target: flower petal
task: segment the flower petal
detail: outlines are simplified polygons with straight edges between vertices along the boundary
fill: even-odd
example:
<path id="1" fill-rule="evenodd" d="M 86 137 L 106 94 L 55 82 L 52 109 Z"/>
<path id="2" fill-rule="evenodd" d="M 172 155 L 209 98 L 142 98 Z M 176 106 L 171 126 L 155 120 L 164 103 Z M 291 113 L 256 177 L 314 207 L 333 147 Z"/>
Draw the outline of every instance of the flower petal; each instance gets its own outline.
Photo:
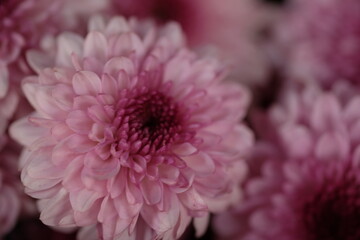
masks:
<path id="1" fill-rule="evenodd" d="M 102 91 L 101 81 L 97 74 L 94 73 L 89 71 L 80 71 L 74 75 L 72 82 L 75 93 L 79 95 L 96 95 Z"/>
<path id="2" fill-rule="evenodd" d="M 156 181 L 152 181 L 145 177 L 142 181 L 140 185 L 140 188 L 142 192 L 146 203 L 150 205 L 153 205 L 159 202 L 163 196 L 162 189 L 162 184 Z"/>
<path id="3" fill-rule="evenodd" d="M 87 36 L 84 43 L 84 57 L 92 57 L 101 61 L 106 59 L 108 46 L 107 41 L 105 37 L 101 32 L 97 31 L 91 31 Z"/>
<path id="4" fill-rule="evenodd" d="M 210 174 L 214 172 L 215 170 L 215 165 L 214 161 L 209 155 L 204 152 L 199 152 L 196 154 L 184 157 L 181 158 L 186 162 L 187 166 L 194 170 L 195 171 L 202 174 Z"/>

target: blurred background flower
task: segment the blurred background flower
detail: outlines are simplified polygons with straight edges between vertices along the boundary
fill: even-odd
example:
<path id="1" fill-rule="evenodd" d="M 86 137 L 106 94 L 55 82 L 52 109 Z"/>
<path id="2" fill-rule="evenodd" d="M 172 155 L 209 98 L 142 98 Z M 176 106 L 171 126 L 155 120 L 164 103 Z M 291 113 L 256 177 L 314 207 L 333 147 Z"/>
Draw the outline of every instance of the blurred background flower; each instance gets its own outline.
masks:
<path id="1" fill-rule="evenodd" d="M 312 1 L 308 0 L 291 0 L 288 3 L 278 26 L 278 36 L 280 47 L 285 53 L 285 71 L 291 76 L 299 77 L 301 81 L 317 81 L 327 88 L 337 81 L 345 80 L 355 84 L 359 84 L 359 72 L 360 59 L 359 55 L 360 47 L 360 3 L 355 0 L 338 1 L 334 0 L 325 1 L 321 0 Z"/>
<path id="2" fill-rule="evenodd" d="M 114 14 L 120 14 L 126 16 L 136 16 L 140 18 L 153 18 L 157 23 L 161 24 L 171 21 L 175 21 L 179 22 L 186 34 L 190 45 L 199 51 L 217 55 L 231 67 L 231 73 L 230 77 L 252 86 L 262 84 L 266 80 L 270 65 L 266 56 L 262 40 L 261 33 L 269 24 L 269 20 L 274 17 L 272 12 L 258 1 L 248 0 L 227 0 L 223 1 L 209 0 L 201 0 L 197 1 L 185 0 L 175 0 L 171 1 L 163 0 L 112 0 Z"/>

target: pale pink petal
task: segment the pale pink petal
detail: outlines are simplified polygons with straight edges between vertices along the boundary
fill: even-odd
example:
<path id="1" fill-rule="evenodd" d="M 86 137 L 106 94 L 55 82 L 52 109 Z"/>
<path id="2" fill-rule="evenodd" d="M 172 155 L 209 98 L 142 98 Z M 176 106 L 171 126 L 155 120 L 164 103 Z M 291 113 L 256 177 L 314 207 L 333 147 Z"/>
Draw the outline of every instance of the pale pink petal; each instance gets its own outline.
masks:
<path id="1" fill-rule="evenodd" d="M 79 95 L 93 95 L 97 94 L 101 92 L 101 81 L 99 77 L 95 74 L 93 72 L 85 71 L 80 71 L 74 75 L 72 82 L 75 93 Z"/>
<path id="2" fill-rule="evenodd" d="M 152 181 L 147 178 L 144 178 L 141 183 L 140 186 L 140 188 L 144 197 L 146 203 L 150 205 L 153 205 L 157 203 L 161 200 L 162 192 L 162 184 L 156 181 Z"/>
<path id="3" fill-rule="evenodd" d="M 106 52 L 107 48 L 107 41 L 105 37 L 102 33 L 97 31 L 94 31 L 89 33 L 85 39 L 84 46 L 84 57 L 92 57 L 100 60 L 104 60 L 107 56 L 108 53 Z"/>
<path id="4" fill-rule="evenodd" d="M 183 193 L 179 194 L 179 199 L 189 210 L 190 215 L 194 216 L 195 217 L 201 217 L 205 215 L 203 214 L 206 214 L 208 209 L 207 205 L 200 195 L 194 188 L 190 188 L 190 189 Z"/>
<path id="5" fill-rule="evenodd" d="M 200 237 L 205 233 L 209 223 L 210 217 L 210 216 L 208 213 L 207 215 L 199 218 L 195 218 L 194 221 L 194 225 L 196 232 L 196 237 Z"/>
<path id="6" fill-rule="evenodd" d="M 85 189 L 82 189 L 78 191 L 73 191 L 69 193 L 69 197 L 71 204 L 72 208 L 76 211 L 84 212 L 89 210 L 93 205 L 95 201 L 104 196 L 96 192 Z"/>
<path id="7" fill-rule="evenodd" d="M 11 137 L 20 143 L 25 146 L 28 146 L 33 142 L 39 138 L 45 135 L 48 131 L 49 130 L 34 125 L 29 122 L 29 117 L 25 117 L 13 123 L 10 129 L 10 133 Z"/>
<path id="8" fill-rule="evenodd" d="M 47 203 L 40 216 L 40 220 L 47 224 L 51 226 L 56 226 L 71 227 L 76 226 L 72 216 L 71 218 L 72 213 L 72 209 L 68 198 L 68 193 L 63 189 L 61 189 L 55 197 L 51 201 L 51 202 L 47 200 Z"/>
<path id="9" fill-rule="evenodd" d="M 324 131 L 322 130 L 336 128 L 336 126 L 340 120 L 341 113 L 340 110 L 341 108 L 338 101 L 333 96 L 329 95 L 325 95 L 325 96 L 320 97 L 315 103 L 311 118 L 311 122 L 315 129 L 319 131 Z"/>
<path id="10" fill-rule="evenodd" d="M 315 154 L 319 159 L 330 160 L 342 159 L 346 159 L 350 152 L 350 145 L 348 141 L 348 136 L 344 136 L 343 134 L 335 133 L 326 133 L 321 136 L 318 141 L 315 147 Z"/>
<path id="11" fill-rule="evenodd" d="M 69 127 L 71 129 L 76 132 L 81 134 L 88 133 L 90 130 L 92 126 L 92 122 L 93 123 L 89 117 L 86 112 L 80 110 L 76 110 L 69 113 L 67 119 L 66 118 L 66 123 Z"/>
<path id="12" fill-rule="evenodd" d="M 68 67 L 72 66 L 71 60 L 71 56 L 72 54 L 76 54 L 78 56 L 82 56 L 82 47 L 84 43 L 84 41 L 82 37 L 78 35 L 72 33 L 66 32 L 68 33 L 63 33 L 57 37 L 57 43 L 59 50 L 56 57 L 56 61 L 59 65 Z"/>
<path id="13" fill-rule="evenodd" d="M 0 64 L 0 98 L 6 97 L 5 96 L 8 91 L 9 87 L 9 85 L 8 72 L 7 67 L 2 64 Z"/>
<path id="14" fill-rule="evenodd" d="M 152 228 L 158 233 L 163 233 L 169 230 L 175 226 L 177 222 L 179 215 L 179 208 L 178 204 L 176 200 L 172 200 L 171 202 L 172 206 L 168 212 L 158 212 L 154 206 L 150 206 L 144 205 L 144 206 L 141 211 L 141 215 L 147 224 Z"/>
<path id="15" fill-rule="evenodd" d="M 215 170 L 215 164 L 213 159 L 207 154 L 203 152 L 199 152 L 199 153 L 189 156 L 183 157 L 182 158 L 190 168 L 197 172 L 204 174 L 209 174 L 214 172 Z"/>
<path id="16" fill-rule="evenodd" d="M 104 73 L 107 73 L 112 76 L 117 76 L 120 71 L 124 71 L 127 75 L 131 77 L 134 76 L 135 72 L 135 67 L 133 63 L 129 58 L 123 57 L 113 57 L 115 58 L 111 58 L 104 66 Z"/>

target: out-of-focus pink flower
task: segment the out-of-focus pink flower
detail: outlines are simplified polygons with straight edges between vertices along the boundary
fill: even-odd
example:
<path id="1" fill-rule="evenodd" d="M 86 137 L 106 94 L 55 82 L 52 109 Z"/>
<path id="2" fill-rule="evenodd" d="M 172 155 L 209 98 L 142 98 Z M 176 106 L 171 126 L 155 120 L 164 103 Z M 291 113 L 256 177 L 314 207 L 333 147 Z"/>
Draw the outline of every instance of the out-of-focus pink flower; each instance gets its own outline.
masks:
<path id="1" fill-rule="evenodd" d="M 346 159 L 352 154 L 353 148 L 360 143 L 360 115 L 358 110 L 360 106 L 360 99 L 358 95 L 358 89 L 354 88 L 346 82 L 338 82 L 329 90 L 323 90 L 317 85 L 309 85 L 301 86 L 291 84 L 283 89 L 277 104 L 273 106 L 265 113 L 255 117 L 254 124 L 256 130 L 263 140 L 275 147 L 279 153 L 279 158 L 285 158 L 300 159 L 306 157 L 311 157 L 319 159 Z"/>
<path id="2" fill-rule="evenodd" d="M 3 133 L 0 140 L 0 237 L 5 234 L 13 228 L 20 212 L 22 203 L 21 199 L 22 193 L 22 188 L 18 173 L 17 158 L 18 156 L 6 145 L 7 141 Z"/>
<path id="3" fill-rule="evenodd" d="M 114 6 L 112 9 L 115 14 L 121 14 L 127 16 L 136 16 L 142 18 L 154 18 L 159 23 L 164 23 L 170 21 L 177 21 L 183 28 L 187 36 L 191 46 L 203 49 L 206 46 L 210 46 L 205 49 L 224 58 L 232 67 L 232 76 L 241 81 L 253 85 L 262 83 L 267 76 L 269 64 L 262 49 L 260 33 L 266 26 L 267 22 L 270 18 L 270 9 L 266 9 L 255 1 L 251 0 L 227 0 L 223 1 L 213 0 L 170 0 L 111 0 Z M 210 47 L 214 45 L 217 49 Z"/>
<path id="4" fill-rule="evenodd" d="M 255 128 L 259 135 L 259 140 L 254 149 L 254 159 L 257 165 L 250 167 L 252 178 L 247 180 L 244 192 L 244 200 L 242 204 L 216 218 L 215 226 L 221 239 L 242 239 L 246 240 L 269 239 L 291 240 L 310 239 L 331 239 L 330 236 L 337 236 L 333 239 L 348 239 L 357 238 L 359 233 L 357 226 L 360 217 L 359 194 L 355 193 L 360 185 L 358 178 L 360 149 L 360 116 L 359 112 L 360 98 L 346 82 L 339 82 L 329 91 L 324 91 L 316 85 L 308 85 L 302 86 L 291 84 L 284 88 L 280 99 L 268 112 L 255 119 Z"/>
<path id="5" fill-rule="evenodd" d="M 51 1 L 45 0 L 2 0 L 0 3 L 0 99 L 6 95 L 9 88 L 13 87 L 18 88 L 23 77 L 32 73 L 27 63 L 25 54 L 28 49 L 33 48 L 39 48 L 42 44 L 41 39 L 45 38 L 50 35 L 66 30 L 72 30 L 81 32 L 82 28 L 79 23 L 91 13 L 94 11 L 102 9 L 106 2 L 101 1 L 87 0 L 74 1 L 68 0 L 55 0 Z M 86 8 L 82 7 L 86 4 Z"/>
<path id="6" fill-rule="evenodd" d="M 252 142 L 252 134 L 240 121 L 244 117 L 249 100 L 248 92 L 236 84 L 223 82 L 223 70 L 215 59 L 200 58 L 185 48 L 183 36 L 177 25 L 173 23 L 157 30 L 149 22 L 139 22 L 134 19 L 127 21 L 120 17 L 113 18 L 106 23 L 100 16 L 90 20 L 90 31 L 85 38 L 71 33 L 61 34 L 56 40 L 56 50 L 52 58 L 41 52 L 30 52 L 29 57 L 30 64 L 39 75 L 25 78 L 23 85 L 24 92 L 36 111 L 30 118 L 23 119 L 14 124 L 11 130 L 13 137 L 27 147 L 22 161 L 22 179 L 28 194 L 40 200 L 41 220 L 48 225 L 65 227 L 82 226 L 86 227 L 80 236 L 88 236 L 96 230 L 91 226 L 96 226 L 100 238 L 106 239 L 134 237 L 141 239 L 159 238 L 174 239 L 179 237 L 193 218 L 199 234 L 206 229 L 209 212 L 220 211 L 239 198 L 239 191 L 235 187 L 243 177 L 245 168 L 242 160 Z"/>
<path id="7" fill-rule="evenodd" d="M 359 172 L 359 154 L 352 159 L 343 159 L 339 161 L 322 161 L 318 159 L 295 160 L 281 163 L 277 161 L 267 161 L 263 168 L 263 176 L 252 180 L 247 186 L 246 192 L 247 196 L 243 206 L 225 215 L 221 215 L 215 219 L 215 226 L 222 239 L 261 240 L 277 239 L 282 240 L 296 240 L 305 239 L 309 240 L 330 239 L 356 239 L 360 237 L 360 232 L 358 226 L 360 222 L 360 195 L 358 190 L 360 185 Z"/>
<path id="8" fill-rule="evenodd" d="M 58 9 L 60 1 L 28 0 L 6 0 L 0 2 L 0 74 L 0 87 L 2 85 L 0 97 L 4 95 L 4 93 L 9 85 L 9 77 L 12 77 L 14 81 L 20 82 L 21 79 L 18 79 L 18 72 L 27 72 L 29 71 L 24 58 L 24 50 L 38 45 L 41 38 L 48 33 L 54 32 L 52 20 L 54 19 L 51 17 Z M 12 76 L 14 71 L 16 75 Z"/>
<path id="9" fill-rule="evenodd" d="M 324 87 L 331 87 L 332 83 L 341 80 L 346 80 L 352 83 L 360 84 L 360 29 L 360 2 L 355 0 L 347 0 L 343 1 L 331 0 L 294 0 L 289 2 L 287 11 L 284 16 L 279 27 L 279 36 L 282 47 L 288 46 L 285 67 L 289 74 L 295 76 L 299 77 L 303 80 L 319 81 Z"/>

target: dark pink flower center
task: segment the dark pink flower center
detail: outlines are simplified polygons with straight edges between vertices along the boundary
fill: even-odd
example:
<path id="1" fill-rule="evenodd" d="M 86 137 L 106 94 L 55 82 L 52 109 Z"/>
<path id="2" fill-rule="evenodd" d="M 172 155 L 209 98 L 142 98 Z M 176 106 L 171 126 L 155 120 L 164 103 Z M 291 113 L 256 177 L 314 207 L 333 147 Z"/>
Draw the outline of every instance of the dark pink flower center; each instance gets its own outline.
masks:
<path id="1" fill-rule="evenodd" d="M 304 222 L 307 234 L 306 240 L 360 240 L 360 185 L 353 174 L 350 174 L 353 176 L 345 176 L 345 179 L 339 184 L 330 183 L 323 187 L 319 193 L 314 196 L 311 200 L 306 203 L 303 210 Z"/>
<path id="2" fill-rule="evenodd" d="M 135 148 L 136 152 L 146 149 L 144 153 L 147 153 L 161 150 L 165 150 L 168 145 L 174 142 L 188 140 L 191 136 L 185 133 L 183 121 L 185 116 L 180 110 L 180 106 L 170 97 L 157 90 L 149 90 L 145 88 L 130 92 L 124 89 L 119 103 L 116 121 L 116 125 L 118 126 L 117 137 L 119 144 L 119 148 L 129 148 L 136 146 Z"/>

